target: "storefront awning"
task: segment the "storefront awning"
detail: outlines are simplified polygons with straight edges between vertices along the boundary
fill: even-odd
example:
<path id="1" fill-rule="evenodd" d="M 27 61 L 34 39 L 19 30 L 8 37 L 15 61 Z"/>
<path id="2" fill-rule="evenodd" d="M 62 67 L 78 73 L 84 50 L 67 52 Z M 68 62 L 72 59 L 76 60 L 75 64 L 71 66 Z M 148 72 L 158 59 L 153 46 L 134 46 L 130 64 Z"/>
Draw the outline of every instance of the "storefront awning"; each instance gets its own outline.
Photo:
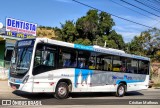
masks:
<path id="1" fill-rule="evenodd" d="M 22 38 L 13 37 L 4 35 L 0 35 L 0 38 L 3 38 L 3 40 L 6 39 L 12 39 L 17 40 L 21 40 Z"/>

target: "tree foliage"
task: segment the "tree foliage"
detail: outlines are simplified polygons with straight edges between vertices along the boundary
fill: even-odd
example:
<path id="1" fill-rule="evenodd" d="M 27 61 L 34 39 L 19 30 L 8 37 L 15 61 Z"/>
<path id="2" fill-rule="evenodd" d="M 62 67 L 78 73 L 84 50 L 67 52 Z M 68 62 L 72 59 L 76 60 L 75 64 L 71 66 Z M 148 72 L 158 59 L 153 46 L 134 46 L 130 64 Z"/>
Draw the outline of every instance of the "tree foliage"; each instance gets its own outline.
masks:
<path id="1" fill-rule="evenodd" d="M 57 28 L 55 30 L 56 35 L 58 35 L 58 39 L 64 41 L 69 42 L 82 44 L 87 45 L 97 45 L 104 46 L 105 41 L 107 43 L 106 46 L 107 47 L 120 49 L 124 49 L 125 48 L 125 44 L 121 35 L 117 34 L 116 31 L 112 30 L 112 28 L 115 24 L 113 20 L 110 15 L 104 12 L 100 12 L 100 13 L 96 10 L 89 10 L 86 14 L 86 15 L 79 18 L 78 18 L 76 22 L 75 22 L 68 20 L 63 24 L 61 24 L 61 29 Z"/>
<path id="2" fill-rule="evenodd" d="M 75 41 L 77 32 L 76 29 L 75 25 L 73 21 L 72 21 L 69 20 L 65 22 L 65 24 L 61 24 L 62 29 L 61 30 L 61 34 L 62 32 L 61 36 L 61 40 L 63 41 L 70 42 L 74 42 Z"/>
<path id="3" fill-rule="evenodd" d="M 156 28 L 152 28 L 154 29 L 150 29 L 141 33 L 140 36 L 135 36 L 133 40 L 129 43 L 128 48 L 130 53 L 138 54 L 147 56 L 153 59 L 154 60 L 159 60 L 160 62 L 160 57 L 159 59 L 160 55 L 160 30 Z"/>

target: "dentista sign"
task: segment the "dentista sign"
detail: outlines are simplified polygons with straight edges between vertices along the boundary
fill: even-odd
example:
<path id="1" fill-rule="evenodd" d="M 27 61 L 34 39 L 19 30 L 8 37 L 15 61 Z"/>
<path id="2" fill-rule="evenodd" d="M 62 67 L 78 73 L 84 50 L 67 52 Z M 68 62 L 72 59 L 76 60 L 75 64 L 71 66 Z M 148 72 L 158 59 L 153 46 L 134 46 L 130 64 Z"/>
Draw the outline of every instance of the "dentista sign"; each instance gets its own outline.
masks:
<path id="1" fill-rule="evenodd" d="M 32 23 L 24 21 L 11 18 L 6 18 L 6 32 L 12 32 L 14 34 L 22 34 L 27 35 L 36 36 L 36 34 L 37 24 Z"/>

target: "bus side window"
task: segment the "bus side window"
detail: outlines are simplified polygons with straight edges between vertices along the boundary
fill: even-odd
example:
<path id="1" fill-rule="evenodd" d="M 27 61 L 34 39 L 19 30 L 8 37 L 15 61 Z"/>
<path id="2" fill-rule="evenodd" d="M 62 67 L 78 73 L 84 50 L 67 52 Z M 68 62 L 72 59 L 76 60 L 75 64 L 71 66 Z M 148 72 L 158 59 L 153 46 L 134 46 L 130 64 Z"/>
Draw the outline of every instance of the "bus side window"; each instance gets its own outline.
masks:
<path id="1" fill-rule="evenodd" d="M 105 56 L 103 61 L 104 63 L 104 70 L 111 71 L 112 69 L 112 64 L 111 66 L 112 62 L 112 57 L 108 55 L 106 56 Z"/>
<path id="2" fill-rule="evenodd" d="M 46 46 L 43 44 L 37 44 L 37 46 L 34 60 L 34 64 L 33 75 L 35 75 L 45 72 L 55 69 L 55 63 L 56 47 L 54 46 Z"/>
<path id="3" fill-rule="evenodd" d="M 120 57 L 118 56 L 114 56 L 113 59 L 113 71 L 118 72 L 120 72 L 121 64 Z"/>
<path id="4" fill-rule="evenodd" d="M 89 61 L 89 69 L 95 69 L 95 66 L 93 62 Z"/>
<path id="5" fill-rule="evenodd" d="M 48 53 L 44 62 L 44 65 L 50 66 L 54 66 L 54 60 L 55 54 L 52 52 L 48 52 Z"/>
<path id="6" fill-rule="evenodd" d="M 89 62 L 90 52 L 86 51 L 79 51 L 78 54 L 78 68 L 82 68 L 87 69 L 89 68 Z"/>
<path id="7" fill-rule="evenodd" d="M 118 72 L 126 72 L 126 58 L 118 56 L 114 56 L 113 59 L 113 71 Z"/>
<path id="8" fill-rule="evenodd" d="M 112 71 L 112 56 L 110 55 L 103 54 L 97 53 L 97 60 L 96 65 L 96 69 L 100 70 L 111 71 Z"/>
<path id="9" fill-rule="evenodd" d="M 93 52 L 94 55 L 89 58 L 88 67 L 90 69 L 96 69 L 96 65 L 95 67 L 96 63 L 96 57 L 94 53 Z"/>
<path id="10" fill-rule="evenodd" d="M 36 67 L 40 65 L 41 65 L 41 60 L 42 62 L 41 57 L 42 59 L 41 54 L 41 53 L 38 49 L 36 52 L 36 55 L 34 61 L 34 67 Z"/>
<path id="11" fill-rule="evenodd" d="M 138 73 L 141 74 L 148 74 L 149 72 L 149 63 L 146 61 L 139 61 L 139 66 Z"/>
<path id="12" fill-rule="evenodd" d="M 130 59 L 132 58 L 127 58 L 127 68 L 126 72 L 129 73 L 137 73 L 138 69 L 138 60 Z"/>
<path id="13" fill-rule="evenodd" d="M 81 58 L 80 62 L 79 60 L 79 68 L 86 68 L 86 60 L 84 58 Z"/>
<path id="14" fill-rule="evenodd" d="M 77 58 L 77 53 L 75 49 L 71 49 L 63 47 L 60 47 L 59 54 L 59 62 L 58 67 L 61 68 L 73 68 L 77 67 L 77 59 L 76 56 Z"/>

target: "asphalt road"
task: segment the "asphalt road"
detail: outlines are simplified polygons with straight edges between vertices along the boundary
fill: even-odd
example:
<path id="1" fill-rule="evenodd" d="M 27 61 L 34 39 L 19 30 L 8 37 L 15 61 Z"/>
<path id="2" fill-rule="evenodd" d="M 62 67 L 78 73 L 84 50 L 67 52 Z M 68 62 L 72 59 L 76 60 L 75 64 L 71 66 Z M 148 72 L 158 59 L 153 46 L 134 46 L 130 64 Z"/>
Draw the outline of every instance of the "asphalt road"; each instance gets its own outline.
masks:
<path id="1" fill-rule="evenodd" d="M 0 100 L 12 99 L 17 101 L 18 100 L 26 100 L 37 101 L 41 101 L 42 105 L 58 105 L 58 107 L 61 107 L 61 105 L 80 105 L 80 107 L 85 105 L 92 105 L 92 107 L 95 107 L 95 105 L 126 105 L 128 106 L 129 101 L 148 101 L 146 102 L 151 101 L 155 102 L 157 101 L 159 102 L 158 104 L 160 105 L 160 89 L 153 89 L 153 88 L 146 90 L 131 92 L 127 92 L 125 96 L 123 97 L 115 97 L 113 93 L 87 93 L 79 94 L 81 93 L 71 94 L 69 98 L 69 99 L 62 100 L 58 100 L 54 98 L 52 94 L 44 93 L 40 93 L 32 94 L 14 90 L 7 85 L 7 81 L 0 81 Z M 141 106 L 144 107 L 144 106 L 145 105 Z M 12 107 L 14 107 L 13 105 Z M 139 108 L 138 106 L 137 108 Z"/>

